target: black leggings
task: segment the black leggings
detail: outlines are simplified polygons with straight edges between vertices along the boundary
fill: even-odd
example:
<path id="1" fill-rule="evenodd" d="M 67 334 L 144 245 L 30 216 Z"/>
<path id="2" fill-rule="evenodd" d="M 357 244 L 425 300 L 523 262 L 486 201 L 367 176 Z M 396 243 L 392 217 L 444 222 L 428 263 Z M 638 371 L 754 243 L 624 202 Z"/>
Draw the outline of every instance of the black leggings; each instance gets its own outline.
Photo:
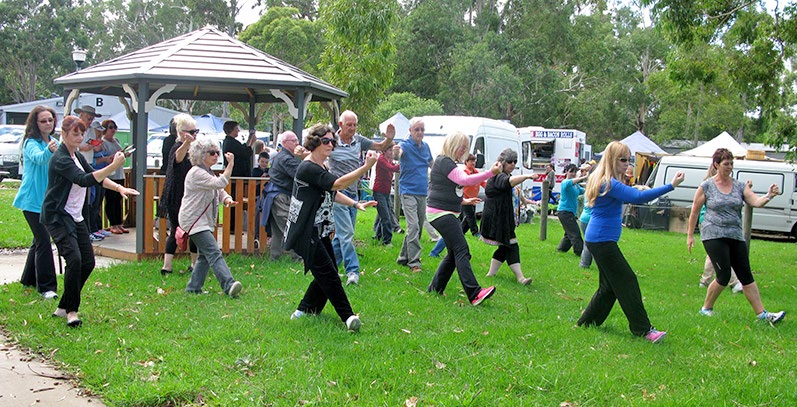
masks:
<path id="1" fill-rule="evenodd" d="M 500 262 L 506 262 L 507 265 L 511 265 L 515 264 L 520 263 L 519 246 L 517 243 L 513 243 L 509 245 L 501 245 L 497 247 L 493 254 L 492 258 Z"/>
<path id="2" fill-rule="evenodd" d="M 731 269 L 736 272 L 738 280 L 745 286 L 754 282 L 749 261 L 748 247 L 744 241 L 727 238 L 703 240 L 703 245 L 714 267 L 717 277 L 717 283 L 724 287 L 728 285 L 731 277 Z"/>

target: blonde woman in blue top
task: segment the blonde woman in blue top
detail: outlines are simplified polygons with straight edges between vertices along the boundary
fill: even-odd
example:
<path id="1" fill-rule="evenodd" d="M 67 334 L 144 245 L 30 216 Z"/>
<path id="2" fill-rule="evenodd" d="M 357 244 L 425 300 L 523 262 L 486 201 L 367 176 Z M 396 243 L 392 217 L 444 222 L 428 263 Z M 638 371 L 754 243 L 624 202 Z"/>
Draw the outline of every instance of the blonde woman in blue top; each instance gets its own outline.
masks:
<path id="1" fill-rule="evenodd" d="M 680 172 L 675 175 L 671 184 L 643 191 L 627 186 L 621 181 L 630 161 L 630 149 L 622 142 L 614 141 L 607 146 L 606 151 L 593 174 L 589 177 L 585 193 L 585 206 L 592 206 L 592 215 L 585 234 L 586 244 L 599 270 L 599 287 L 578 321 L 578 326 L 600 326 L 607 318 L 616 301 L 621 307 L 629 322 L 629 328 L 634 335 L 643 336 L 649 341 L 655 343 L 664 338 L 666 332 L 656 330 L 652 325 L 645 310 L 637 278 L 621 251 L 617 243 L 621 234 L 623 203 L 642 204 L 671 191 L 683 181 L 684 175 Z"/>
<path id="2" fill-rule="evenodd" d="M 48 184 L 48 171 L 50 159 L 58 147 L 58 141 L 51 137 L 57 124 L 57 117 L 55 111 L 51 108 L 39 105 L 31 111 L 26 121 L 26 127 L 22 145 L 21 163 L 22 169 L 22 182 L 16 197 L 13 202 L 14 207 L 21 209 L 33 235 L 33 241 L 29 249 L 28 254 L 21 278 L 21 284 L 28 286 L 35 286 L 45 299 L 52 299 L 57 297 L 57 283 L 49 233 L 44 225 L 40 221 L 41 207 Z"/>

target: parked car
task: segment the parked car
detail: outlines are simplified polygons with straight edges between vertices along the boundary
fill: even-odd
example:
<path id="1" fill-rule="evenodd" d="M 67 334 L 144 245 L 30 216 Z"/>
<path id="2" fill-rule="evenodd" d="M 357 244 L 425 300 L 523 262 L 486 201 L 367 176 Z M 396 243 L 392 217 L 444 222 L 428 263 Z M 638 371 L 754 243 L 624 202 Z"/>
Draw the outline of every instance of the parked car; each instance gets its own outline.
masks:
<path id="1" fill-rule="evenodd" d="M 19 163 L 21 151 L 21 142 L 24 136 L 25 126 L 21 125 L 0 125 L 0 172 L 8 172 L 10 177 L 15 178 L 21 178 L 19 167 Z"/>

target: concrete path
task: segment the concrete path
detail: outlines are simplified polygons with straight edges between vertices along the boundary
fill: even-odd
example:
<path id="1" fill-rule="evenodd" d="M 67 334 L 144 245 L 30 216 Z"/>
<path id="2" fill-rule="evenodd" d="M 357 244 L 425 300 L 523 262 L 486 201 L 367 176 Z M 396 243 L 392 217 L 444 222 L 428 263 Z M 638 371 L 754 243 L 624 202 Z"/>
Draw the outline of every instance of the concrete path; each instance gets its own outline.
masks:
<path id="1" fill-rule="evenodd" d="M 32 353 L 27 349 L 17 347 L 8 337 L 5 331 L 0 330 L 0 407 L 34 406 L 103 407 L 104 405 L 100 399 L 87 394 L 85 390 L 78 387 L 76 382 L 57 370 L 40 356 Z M 9 251 L 0 249 L 0 285 L 18 281 L 26 259 L 27 250 Z M 109 258 L 97 257 L 97 267 L 104 267 L 119 261 Z M 56 270 L 58 270 L 58 263 L 56 258 Z"/>

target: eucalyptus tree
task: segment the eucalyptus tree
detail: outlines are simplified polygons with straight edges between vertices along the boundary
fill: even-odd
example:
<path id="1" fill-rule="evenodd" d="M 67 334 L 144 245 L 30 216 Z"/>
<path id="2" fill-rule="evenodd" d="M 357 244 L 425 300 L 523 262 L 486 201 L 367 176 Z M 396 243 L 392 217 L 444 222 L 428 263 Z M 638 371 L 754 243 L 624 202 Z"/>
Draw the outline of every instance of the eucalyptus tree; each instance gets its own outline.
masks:
<path id="1" fill-rule="evenodd" d="M 349 93 L 350 97 L 343 101 L 343 107 L 354 111 L 358 114 L 362 134 L 367 134 L 376 129 L 376 123 L 373 113 L 378 103 L 392 84 L 394 74 L 396 50 L 393 30 L 397 21 L 399 6 L 395 0 L 376 0 L 368 1 L 346 0 L 325 0 L 320 3 L 320 21 L 323 27 L 327 44 L 323 52 L 320 65 L 324 79 Z"/>

